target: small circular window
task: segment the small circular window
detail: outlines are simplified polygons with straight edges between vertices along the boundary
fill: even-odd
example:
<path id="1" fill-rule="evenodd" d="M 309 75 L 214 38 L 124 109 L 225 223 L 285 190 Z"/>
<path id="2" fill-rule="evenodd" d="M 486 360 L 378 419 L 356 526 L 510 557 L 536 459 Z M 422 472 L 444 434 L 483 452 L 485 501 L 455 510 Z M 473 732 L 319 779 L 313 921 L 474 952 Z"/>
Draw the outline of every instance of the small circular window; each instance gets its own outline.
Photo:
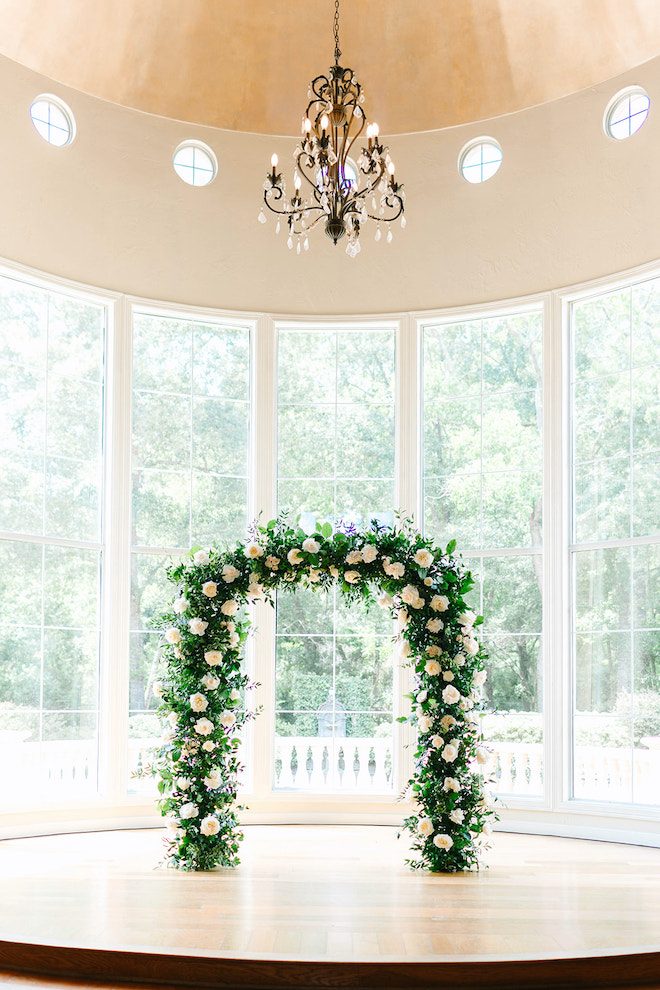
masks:
<path id="1" fill-rule="evenodd" d="M 460 174 L 470 183 L 479 183 L 484 182 L 493 176 L 498 170 L 502 162 L 502 149 L 494 139 L 486 137 L 481 137 L 472 140 L 464 146 L 459 155 L 458 166 Z"/>
<path id="2" fill-rule="evenodd" d="M 75 139 L 75 120 L 69 107 L 57 97 L 50 94 L 41 94 L 32 104 L 30 110 L 31 119 L 36 129 L 42 138 L 52 145 L 60 147 L 68 145 Z"/>
<path id="3" fill-rule="evenodd" d="M 204 143 L 192 140 L 183 142 L 177 147 L 173 157 L 174 169 L 183 181 L 194 186 L 204 186 L 212 182 L 217 173 L 217 160 L 213 151 Z"/>
<path id="4" fill-rule="evenodd" d="M 603 121 L 605 133 L 615 139 L 622 140 L 629 137 L 641 128 L 649 113 L 650 101 L 648 94 L 639 86 L 633 86 L 625 89 L 616 94 L 609 103 L 606 109 Z"/>

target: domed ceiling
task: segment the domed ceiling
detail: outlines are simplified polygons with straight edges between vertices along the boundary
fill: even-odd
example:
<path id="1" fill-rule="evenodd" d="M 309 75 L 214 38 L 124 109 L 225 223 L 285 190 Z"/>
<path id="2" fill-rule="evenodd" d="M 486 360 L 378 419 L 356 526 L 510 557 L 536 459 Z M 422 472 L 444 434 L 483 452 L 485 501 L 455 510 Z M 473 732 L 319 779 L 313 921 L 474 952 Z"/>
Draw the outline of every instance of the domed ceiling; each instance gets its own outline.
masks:
<path id="1" fill-rule="evenodd" d="M 54 80 L 108 101 L 150 113 L 231 130 L 284 135 L 297 133 L 310 79 L 326 71 L 333 60 L 333 0 L 0 0 L 0 52 Z M 654 0 L 359 0 L 342 0 L 340 14 L 341 63 L 354 69 L 365 91 L 367 117 L 378 121 L 383 135 L 438 129 L 500 115 L 555 99 L 622 73 L 660 53 L 660 2 Z"/>

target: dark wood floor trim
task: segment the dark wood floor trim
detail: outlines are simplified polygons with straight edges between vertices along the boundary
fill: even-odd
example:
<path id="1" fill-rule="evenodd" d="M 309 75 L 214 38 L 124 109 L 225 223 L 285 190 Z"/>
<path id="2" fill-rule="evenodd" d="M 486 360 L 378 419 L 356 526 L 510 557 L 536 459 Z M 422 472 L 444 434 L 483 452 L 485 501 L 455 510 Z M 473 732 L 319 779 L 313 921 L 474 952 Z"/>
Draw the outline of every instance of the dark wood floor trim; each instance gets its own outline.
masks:
<path id="1" fill-rule="evenodd" d="M 308 990 L 312 988 L 353 988 L 357 990 L 466 990 L 479 987 L 501 990 L 542 990 L 546 988 L 593 990 L 612 988 L 619 990 L 653 990 L 660 987 L 660 952 L 545 960 L 418 962 L 331 962 L 325 961 L 232 959 L 45 945 L 41 944 L 0 941 L 0 970 L 54 977 L 178 987 L 256 990 Z"/>

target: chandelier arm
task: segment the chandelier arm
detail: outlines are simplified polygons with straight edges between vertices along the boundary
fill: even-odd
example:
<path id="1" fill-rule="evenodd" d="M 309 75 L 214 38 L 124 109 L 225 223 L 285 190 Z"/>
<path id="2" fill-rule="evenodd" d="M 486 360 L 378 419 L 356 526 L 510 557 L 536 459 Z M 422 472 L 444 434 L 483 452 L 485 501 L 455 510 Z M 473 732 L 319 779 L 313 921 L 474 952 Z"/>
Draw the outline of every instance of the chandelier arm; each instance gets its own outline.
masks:
<path id="1" fill-rule="evenodd" d="M 268 191 L 264 191 L 264 203 L 270 211 L 280 217 L 294 218 L 296 214 L 301 214 L 305 212 L 319 212 L 319 216 L 314 223 L 321 219 L 324 213 L 322 205 L 296 206 L 295 208 L 285 202 L 282 209 L 276 209 L 268 196 Z M 275 203 L 278 203 L 285 195 L 278 189 L 279 195 L 275 197 Z M 312 224 L 306 229 L 311 229 Z"/>

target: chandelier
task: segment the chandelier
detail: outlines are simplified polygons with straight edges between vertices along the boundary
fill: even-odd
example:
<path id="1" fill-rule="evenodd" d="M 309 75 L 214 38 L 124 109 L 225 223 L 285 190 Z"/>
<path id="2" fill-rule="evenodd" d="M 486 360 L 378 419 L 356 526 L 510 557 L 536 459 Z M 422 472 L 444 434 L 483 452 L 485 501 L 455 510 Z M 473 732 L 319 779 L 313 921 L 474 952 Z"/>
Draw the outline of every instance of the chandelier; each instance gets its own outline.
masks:
<path id="1" fill-rule="evenodd" d="M 339 65 L 339 0 L 335 0 L 334 26 L 335 62 L 328 74 L 316 77 L 310 84 L 307 109 L 302 119 L 302 139 L 293 152 L 295 164 L 292 195 L 288 199 L 283 175 L 277 171 L 278 155 L 272 154 L 270 171 L 264 183 L 264 204 L 267 210 L 277 215 L 277 233 L 283 221 L 288 229 L 288 247 L 298 253 L 309 248 L 308 232 L 321 223 L 335 245 L 346 235 L 347 239 L 346 253 L 353 258 L 360 250 L 359 233 L 368 220 L 376 222 L 375 241 L 381 239 L 381 224 L 389 224 L 401 217 L 401 227 L 405 226 L 403 185 L 395 180 L 395 167 L 388 150 L 380 141 L 378 124 L 368 124 L 363 107 L 364 95 L 353 70 Z M 358 139 L 362 142 L 359 155 L 353 161 L 349 156 Z M 258 220 L 264 224 L 268 216 L 262 207 Z M 386 238 L 389 243 L 392 239 L 391 225 Z"/>

